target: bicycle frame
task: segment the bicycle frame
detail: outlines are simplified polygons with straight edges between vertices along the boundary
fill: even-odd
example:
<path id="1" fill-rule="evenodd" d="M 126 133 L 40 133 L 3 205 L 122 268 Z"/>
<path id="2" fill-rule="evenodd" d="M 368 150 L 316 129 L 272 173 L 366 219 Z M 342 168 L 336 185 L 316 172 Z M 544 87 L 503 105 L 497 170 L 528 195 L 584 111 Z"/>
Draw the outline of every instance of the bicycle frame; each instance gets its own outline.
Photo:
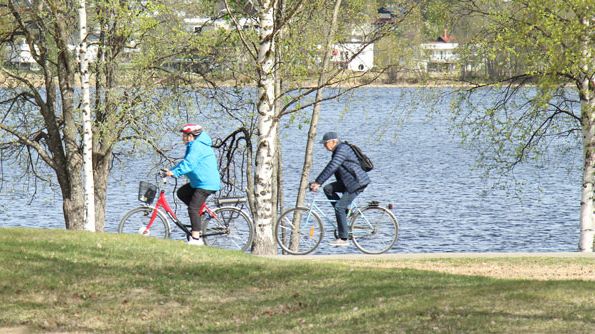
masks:
<path id="1" fill-rule="evenodd" d="M 337 200 L 321 199 L 313 199 L 308 207 L 308 215 L 310 216 L 313 211 L 315 212 L 322 218 L 326 221 L 329 226 L 334 226 L 333 222 L 316 203 L 329 203 L 331 204 L 337 202 Z M 359 214 L 363 214 L 356 202 L 356 199 L 351 203 L 347 217 L 351 217 L 356 210 Z"/>
<path id="2" fill-rule="evenodd" d="M 324 199 L 320 199 L 314 198 L 307 207 L 308 209 L 308 215 L 307 219 L 309 220 L 312 215 L 312 212 L 315 212 L 318 216 L 324 220 L 324 225 L 335 228 L 335 237 L 338 238 L 335 221 L 330 217 L 321 209 L 317 203 L 329 203 L 331 204 L 337 202 L 337 200 Z M 370 221 L 365 215 L 362 210 L 357 203 L 357 199 L 353 199 L 355 200 L 350 204 L 349 211 L 347 214 L 348 223 L 349 239 L 351 239 L 353 233 L 359 235 L 367 233 L 369 232 L 359 230 L 357 231 L 353 231 L 351 218 L 356 216 L 361 217 L 367 226 L 373 230 L 374 229 L 373 225 Z"/>
<path id="3" fill-rule="evenodd" d="M 254 239 L 255 229 L 250 216 L 238 206 L 244 207 L 245 197 L 216 197 L 212 200 L 202 204 L 198 207 L 191 206 L 197 211 L 189 213 L 198 214 L 202 221 L 201 231 L 191 230 L 191 224 L 184 219 L 180 219 L 177 214 L 169 203 L 167 197 L 168 189 L 162 185 L 167 184 L 167 177 L 161 172 L 156 175 L 156 184 L 140 181 L 139 186 L 138 199 L 141 205 L 126 212 L 118 224 L 118 233 L 138 234 L 165 239 L 169 238 L 178 239 L 181 235 L 172 232 L 181 232 L 190 241 L 193 233 L 200 232 L 200 237 L 204 239 L 205 245 L 234 250 L 248 251 Z M 176 230 L 175 226 L 179 227 L 179 231 L 171 231 Z"/>
<path id="4" fill-rule="evenodd" d="M 147 234 L 154 222 L 161 208 L 163 209 L 169 218 L 173 222 L 188 235 L 191 235 L 191 231 L 187 227 L 187 226 L 181 223 L 167 201 L 166 196 L 164 190 L 160 190 L 159 196 L 157 201 L 155 205 L 149 222 L 146 226 L 142 234 Z M 206 211 L 212 219 L 217 217 L 213 210 L 211 210 L 207 205 L 205 201 L 199 209 L 199 215 L 203 215 Z"/>

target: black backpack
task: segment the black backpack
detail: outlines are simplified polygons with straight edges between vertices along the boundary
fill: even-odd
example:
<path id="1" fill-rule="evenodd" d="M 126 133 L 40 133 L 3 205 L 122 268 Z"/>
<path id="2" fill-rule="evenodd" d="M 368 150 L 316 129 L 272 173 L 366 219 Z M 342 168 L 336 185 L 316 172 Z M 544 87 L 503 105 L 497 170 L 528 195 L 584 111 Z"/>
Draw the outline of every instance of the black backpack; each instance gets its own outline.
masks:
<path id="1" fill-rule="evenodd" d="M 344 143 L 351 147 L 357 158 L 362 169 L 366 172 L 372 171 L 374 167 L 373 163 L 369 157 L 365 155 L 361 149 L 357 146 L 354 144 L 349 143 L 345 141 L 344 142 Z"/>

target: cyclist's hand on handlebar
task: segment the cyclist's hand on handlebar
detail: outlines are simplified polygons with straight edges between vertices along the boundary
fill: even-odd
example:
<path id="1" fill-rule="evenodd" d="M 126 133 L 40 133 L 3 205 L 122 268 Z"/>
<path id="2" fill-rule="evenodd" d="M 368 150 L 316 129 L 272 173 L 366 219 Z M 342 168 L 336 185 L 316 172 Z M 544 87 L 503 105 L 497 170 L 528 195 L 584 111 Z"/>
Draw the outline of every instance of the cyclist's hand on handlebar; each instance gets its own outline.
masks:
<path id="1" fill-rule="evenodd" d="M 315 192 L 318 191 L 318 190 L 320 186 L 321 185 L 315 182 L 311 182 L 309 186 L 310 190 L 311 191 Z"/>
<path id="2" fill-rule="evenodd" d="M 162 176 L 173 177 L 173 173 L 167 169 L 163 168 L 165 169 L 161 169 L 161 172 Z"/>

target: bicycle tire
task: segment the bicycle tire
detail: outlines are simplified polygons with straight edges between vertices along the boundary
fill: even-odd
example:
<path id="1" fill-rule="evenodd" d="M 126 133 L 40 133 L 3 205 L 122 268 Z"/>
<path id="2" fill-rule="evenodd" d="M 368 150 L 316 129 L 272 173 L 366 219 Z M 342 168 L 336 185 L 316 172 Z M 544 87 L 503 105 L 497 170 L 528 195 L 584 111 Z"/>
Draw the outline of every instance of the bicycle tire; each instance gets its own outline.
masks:
<path id="1" fill-rule="evenodd" d="M 149 222 L 155 207 L 141 206 L 128 211 L 119 222 L 118 233 L 136 234 L 163 239 L 169 238 L 171 233 L 169 224 L 162 212 L 158 211 L 154 222 L 148 232 L 144 228 Z"/>
<path id="2" fill-rule="evenodd" d="M 277 243 L 283 251 L 292 255 L 305 255 L 314 251 L 319 245 L 324 235 L 323 225 L 321 219 L 318 214 L 305 207 L 297 207 L 285 211 L 279 218 L 275 226 L 275 235 Z M 296 231 L 293 221 L 295 217 L 300 218 L 299 226 Z M 293 233 L 297 231 L 297 235 Z"/>
<path id="3" fill-rule="evenodd" d="M 202 233 L 203 239 L 206 245 L 219 248 L 234 250 L 248 251 L 252 246 L 254 231 L 254 227 L 251 219 L 243 210 L 233 207 L 220 207 L 213 210 L 217 218 L 213 218 L 209 216 L 203 217 L 203 229 Z"/>
<path id="4" fill-rule="evenodd" d="M 377 206 L 369 206 L 355 213 L 351 221 L 351 234 L 354 245 L 362 252 L 368 254 L 381 254 L 391 249 L 397 241 L 399 228 L 397 219 L 390 210 Z"/>

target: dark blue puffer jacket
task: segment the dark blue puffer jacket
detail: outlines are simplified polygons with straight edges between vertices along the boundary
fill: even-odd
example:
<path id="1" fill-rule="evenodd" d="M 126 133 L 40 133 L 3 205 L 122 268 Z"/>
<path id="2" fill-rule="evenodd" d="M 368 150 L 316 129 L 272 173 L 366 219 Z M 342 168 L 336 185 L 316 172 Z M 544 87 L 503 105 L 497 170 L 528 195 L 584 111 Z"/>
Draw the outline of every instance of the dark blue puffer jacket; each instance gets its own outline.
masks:
<path id="1" fill-rule="evenodd" d="M 350 146 L 344 143 L 340 142 L 336 147 L 332 154 L 332 159 L 327 165 L 316 179 L 315 182 L 321 185 L 331 177 L 334 174 L 337 181 L 343 183 L 348 192 L 352 193 L 363 188 L 369 184 L 370 180 L 366 172 L 362 169 L 356 156 Z"/>

